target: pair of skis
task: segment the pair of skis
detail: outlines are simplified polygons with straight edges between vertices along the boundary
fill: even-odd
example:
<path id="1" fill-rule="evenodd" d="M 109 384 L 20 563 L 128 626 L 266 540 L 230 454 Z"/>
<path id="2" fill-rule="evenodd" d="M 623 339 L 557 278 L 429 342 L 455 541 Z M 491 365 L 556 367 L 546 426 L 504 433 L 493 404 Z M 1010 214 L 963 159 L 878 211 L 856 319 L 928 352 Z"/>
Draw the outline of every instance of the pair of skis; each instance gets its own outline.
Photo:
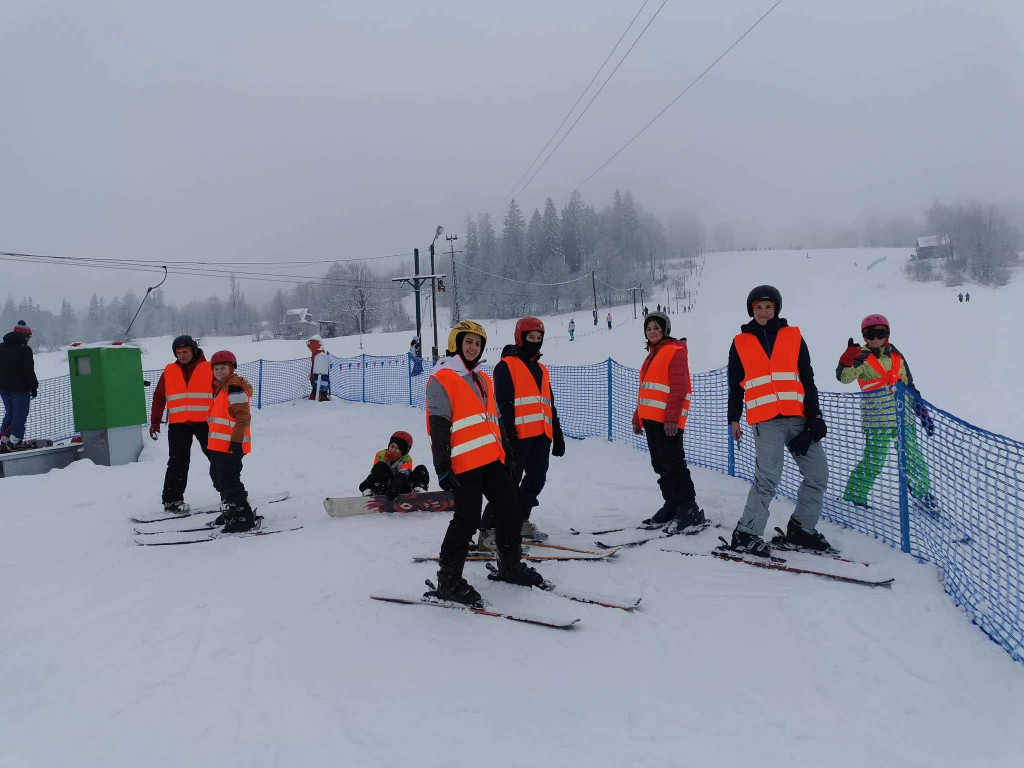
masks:
<path id="1" fill-rule="evenodd" d="M 244 538 L 268 535 L 302 529 L 303 525 L 293 525 L 286 520 L 268 521 L 263 516 L 256 516 L 257 527 L 249 531 L 236 533 L 225 533 L 213 526 L 220 512 L 220 508 L 201 507 L 186 515 L 169 515 L 165 512 L 136 516 L 131 518 L 134 523 L 135 543 L 141 546 L 168 546 L 204 543 L 223 538 Z M 254 510 L 263 505 L 281 502 L 291 497 L 289 491 L 254 498 L 249 501 Z"/>

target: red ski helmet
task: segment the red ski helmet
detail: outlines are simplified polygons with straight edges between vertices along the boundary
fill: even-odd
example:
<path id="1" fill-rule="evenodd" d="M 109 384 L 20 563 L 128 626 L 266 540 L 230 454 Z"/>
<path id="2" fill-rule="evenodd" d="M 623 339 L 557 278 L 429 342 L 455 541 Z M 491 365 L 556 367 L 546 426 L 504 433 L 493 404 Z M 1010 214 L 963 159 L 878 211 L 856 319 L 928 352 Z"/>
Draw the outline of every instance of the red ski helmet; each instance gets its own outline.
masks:
<path id="1" fill-rule="evenodd" d="M 517 321 L 514 332 L 514 339 L 517 346 L 522 347 L 527 333 L 534 331 L 538 331 L 544 334 L 545 330 L 543 322 L 539 318 L 531 316 L 521 318 Z"/>
<path id="2" fill-rule="evenodd" d="M 237 361 L 235 355 L 231 352 L 224 349 L 213 354 L 211 361 L 211 366 L 220 363 L 229 363 L 237 369 Z"/>
<path id="3" fill-rule="evenodd" d="M 392 435 L 388 443 L 393 442 L 402 450 L 403 455 L 407 453 L 411 450 L 413 443 L 413 438 L 407 431 L 395 431 Z"/>
<path id="4" fill-rule="evenodd" d="M 881 314 L 869 314 L 862 320 L 861 327 L 862 333 L 868 328 L 873 326 L 880 325 L 890 328 L 889 322 L 885 316 Z"/>

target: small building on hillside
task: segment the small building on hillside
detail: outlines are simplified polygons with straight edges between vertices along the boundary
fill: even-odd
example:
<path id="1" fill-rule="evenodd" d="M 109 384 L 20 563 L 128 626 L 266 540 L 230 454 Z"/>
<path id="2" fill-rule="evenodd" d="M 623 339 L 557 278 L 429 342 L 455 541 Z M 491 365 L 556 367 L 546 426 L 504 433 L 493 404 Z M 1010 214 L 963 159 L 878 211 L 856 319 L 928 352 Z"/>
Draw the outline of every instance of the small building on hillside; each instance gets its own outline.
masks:
<path id="1" fill-rule="evenodd" d="M 313 317 L 308 308 L 287 309 L 281 323 L 280 333 L 284 338 L 297 339 L 308 338 L 320 332 L 320 325 Z"/>
<path id="2" fill-rule="evenodd" d="M 916 250 L 914 256 L 915 259 L 951 258 L 953 254 L 949 234 L 918 237 L 916 240 Z"/>

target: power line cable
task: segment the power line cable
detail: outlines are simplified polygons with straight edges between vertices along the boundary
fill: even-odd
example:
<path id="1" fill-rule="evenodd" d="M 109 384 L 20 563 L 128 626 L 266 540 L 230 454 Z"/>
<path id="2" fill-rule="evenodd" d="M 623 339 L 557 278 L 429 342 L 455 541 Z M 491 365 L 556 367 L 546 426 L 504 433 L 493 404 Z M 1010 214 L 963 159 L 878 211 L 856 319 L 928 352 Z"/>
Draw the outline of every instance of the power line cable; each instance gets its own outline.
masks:
<path id="1" fill-rule="evenodd" d="M 668 1 L 664 0 L 661 5 L 648 22 L 604 82 L 559 141 L 526 182 L 519 190 L 519 196 L 525 190 L 559 148 L 602 91 L 607 84 L 621 66 Z"/>
<path id="2" fill-rule="evenodd" d="M 529 172 L 560 131 L 595 81 L 639 16 L 650 0 L 644 0 L 642 5 L 600 66 L 595 72 L 592 78 L 577 99 L 554 132 L 524 172 L 491 213 L 492 218 L 502 207 Z"/>
<path id="3" fill-rule="evenodd" d="M 783 1 L 778 0 L 738 38 L 679 94 L 672 100 L 595 171 L 559 201 L 559 206 L 572 195 L 571 194 L 587 183 L 610 163 L 623 151 L 629 146 L 696 84 L 713 68 L 755 28 Z"/>
<path id="4" fill-rule="evenodd" d="M 566 285 L 584 280 L 589 277 L 589 273 L 571 280 L 549 283 L 545 283 L 524 281 L 509 277 L 499 275 L 482 270 L 455 259 L 455 263 L 468 269 L 488 276 L 520 284 L 547 287 Z"/>

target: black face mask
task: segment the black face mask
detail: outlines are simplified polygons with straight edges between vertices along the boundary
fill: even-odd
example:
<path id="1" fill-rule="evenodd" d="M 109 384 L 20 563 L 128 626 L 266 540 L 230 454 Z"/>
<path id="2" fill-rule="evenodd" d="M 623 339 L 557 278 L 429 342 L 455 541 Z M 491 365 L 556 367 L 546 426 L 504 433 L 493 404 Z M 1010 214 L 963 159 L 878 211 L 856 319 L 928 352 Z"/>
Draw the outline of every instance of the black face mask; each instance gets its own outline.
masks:
<path id="1" fill-rule="evenodd" d="M 521 347 L 531 358 L 535 357 L 539 354 L 544 340 L 535 342 L 523 339 Z"/>

